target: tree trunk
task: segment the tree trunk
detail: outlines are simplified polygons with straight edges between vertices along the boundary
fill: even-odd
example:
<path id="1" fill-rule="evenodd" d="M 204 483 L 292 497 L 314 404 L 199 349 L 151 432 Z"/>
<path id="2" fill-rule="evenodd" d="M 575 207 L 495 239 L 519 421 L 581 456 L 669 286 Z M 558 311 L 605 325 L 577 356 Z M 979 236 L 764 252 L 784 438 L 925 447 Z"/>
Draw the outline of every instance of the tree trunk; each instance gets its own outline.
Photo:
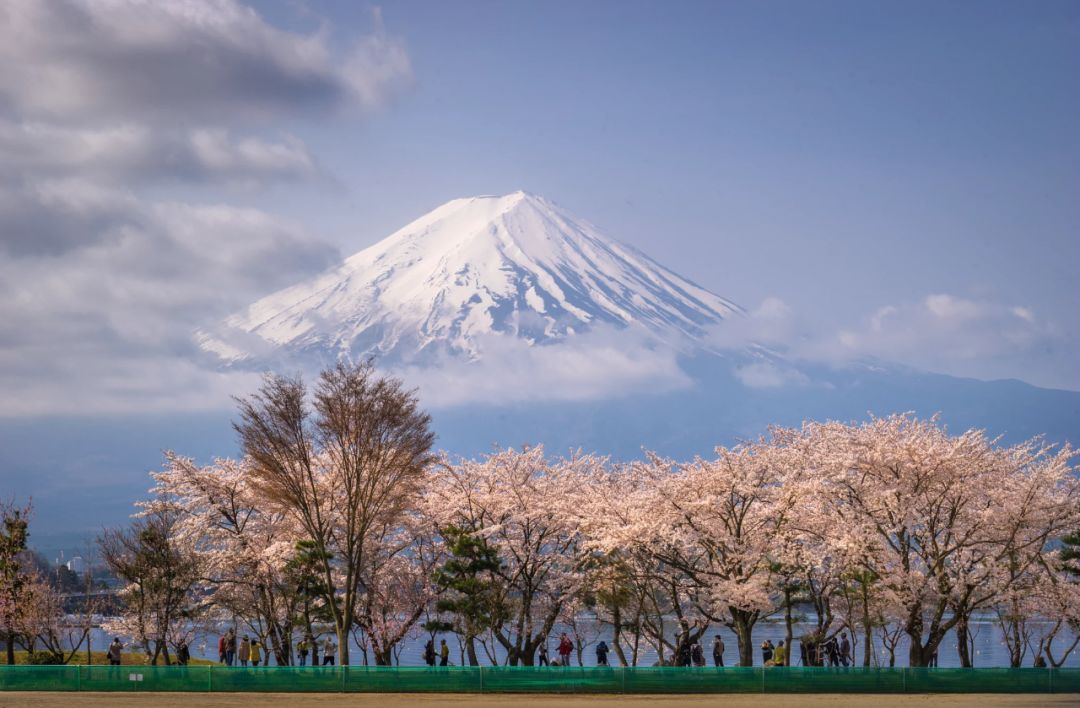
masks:
<path id="1" fill-rule="evenodd" d="M 465 643 L 469 665 L 472 666 L 480 666 L 476 652 L 475 643 L 475 636 L 468 636 Z"/>
<path id="2" fill-rule="evenodd" d="M 373 651 L 375 659 L 375 666 L 391 666 L 393 657 L 393 644 L 388 644 L 381 647 L 377 645 L 373 647 Z"/>
<path id="3" fill-rule="evenodd" d="M 14 665 L 15 661 L 14 650 L 14 632 L 8 631 L 6 638 L 6 645 L 7 663 L 10 665 Z"/>
<path id="4" fill-rule="evenodd" d="M 735 633 L 737 638 L 740 666 L 753 666 L 753 648 L 752 630 L 754 622 L 751 614 L 741 610 L 731 609 L 732 621 L 729 626 Z"/>
<path id="5" fill-rule="evenodd" d="M 868 668 L 871 664 L 871 658 L 873 646 L 873 638 L 872 634 L 873 624 L 870 614 L 869 603 L 869 588 L 867 582 L 861 583 L 862 596 L 864 639 L 863 666 Z"/>
<path id="6" fill-rule="evenodd" d="M 786 648 L 784 662 L 785 666 L 791 666 L 791 660 L 793 637 L 792 597 L 792 592 L 790 587 L 785 587 L 784 593 L 785 631 L 785 646 Z"/>
<path id="7" fill-rule="evenodd" d="M 968 615 L 962 612 L 955 626 L 958 652 L 961 667 L 970 669 L 973 665 L 969 643 L 969 634 Z"/>
<path id="8" fill-rule="evenodd" d="M 920 607 L 909 611 L 908 619 L 905 626 L 905 631 L 909 638 L 909 667 L 923 667 L 927 665 L 929 657 L 924 657 L 922 639 L 923 621 Z"/>
<path id="9" fill-rule="evenodd" d="M 336 633 L 338 641 L 338 662 L 340 666 L 344 666 L 348 665 L 349 657 L 348 641 L 349 635 L 349 627 L 340 625 L 336 629 Z"/>
<path id="10" fill-rule="evenodd" d="M 623 649 L 621 645 L 621 613 L 619 605 L 615 603 L 612 609 L 613 641 L 613 649 L 620 662 L 623 667 L 627 666 L 627 660 Z"/>

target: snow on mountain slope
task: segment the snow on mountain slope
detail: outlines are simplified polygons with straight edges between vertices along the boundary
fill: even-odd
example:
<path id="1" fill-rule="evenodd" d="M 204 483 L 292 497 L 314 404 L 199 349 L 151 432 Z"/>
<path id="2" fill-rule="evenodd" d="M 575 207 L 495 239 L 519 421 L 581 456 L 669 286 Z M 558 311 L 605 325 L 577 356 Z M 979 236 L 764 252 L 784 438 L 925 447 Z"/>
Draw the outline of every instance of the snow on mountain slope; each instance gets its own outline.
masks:
<path id="1" fill-rule="evenodd" d="M 513 335 L 531 344 L 554 343 L 603 323 L 620 328 L 636 327 L 677 349 L 702 335 L 705 328 L 741 311 L 736 305 L 679 276 L 634 249 L 618 243 L 544 198 L 520 191 L 506 195 L 457 199 L 442 205 L 378 243 L 346 259 L 342 265 L 315 278 L 269 295 L 230 317 L 214 332 L 199 332 L 200 345 L 230 363 L 259 361 L 261 353 L 377 356 L 409 361 L 440 349 L 475 359 L 479 354 L 478 339 L 491 334 Z"/>

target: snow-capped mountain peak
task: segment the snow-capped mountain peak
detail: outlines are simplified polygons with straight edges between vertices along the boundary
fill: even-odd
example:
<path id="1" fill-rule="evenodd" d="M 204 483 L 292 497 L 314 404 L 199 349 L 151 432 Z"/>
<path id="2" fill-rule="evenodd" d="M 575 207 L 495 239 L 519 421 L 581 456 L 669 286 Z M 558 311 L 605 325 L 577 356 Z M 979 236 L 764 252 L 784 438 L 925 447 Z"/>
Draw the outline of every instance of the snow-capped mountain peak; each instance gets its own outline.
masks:
<path id="1" fill-rule="evenodd" d="M 373 355 L 408 360 L 439 350 L 477 357 L 479 339 L 492 334 L 512 335 L 536 344 L 556 342 L 604 323 L 618 327 L 637 327 L 674 347 L 702 336 L 705 328 L 739 311 L 739 307 L 666 269 L 638 251 L 616 241 L 542 197 L 519 190 L 503 196 L 482 196 L 451 200 L 377 243 L 347 258 L 338 268 L 265 297 L 227 319 L 216 331 L 199 333 L 200 344 L 229 362 L 258 361 L 261 352 Z"/>

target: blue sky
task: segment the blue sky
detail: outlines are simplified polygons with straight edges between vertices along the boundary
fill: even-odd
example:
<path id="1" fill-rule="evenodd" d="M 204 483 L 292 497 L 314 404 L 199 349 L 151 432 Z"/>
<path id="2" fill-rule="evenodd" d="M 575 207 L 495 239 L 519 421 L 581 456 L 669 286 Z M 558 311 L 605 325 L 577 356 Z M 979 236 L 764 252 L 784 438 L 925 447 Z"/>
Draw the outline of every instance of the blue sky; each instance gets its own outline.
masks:
<path id="1" fill-rule="evenodd" d="M 14 393 L 4 415 L 228 406 L 230 386 L 195 361 L 189 333 L 265 293 L 311 275 L 453 197 L 524 189 L 546 196 L 764 319 L 780 343 L 817 359 L 883 358 L 934 371 L 983 378 L 1017 377 L 1040 385 L 1080 390 L 1076 269 L 1080 215 L 1080 7 L 1076 3 L 656 2 L 268 2 L 202 1 L 136 5 L 62 0 L 53 3 L 13 2 L 0 13 L 0 242 L 0 382 Z"/>

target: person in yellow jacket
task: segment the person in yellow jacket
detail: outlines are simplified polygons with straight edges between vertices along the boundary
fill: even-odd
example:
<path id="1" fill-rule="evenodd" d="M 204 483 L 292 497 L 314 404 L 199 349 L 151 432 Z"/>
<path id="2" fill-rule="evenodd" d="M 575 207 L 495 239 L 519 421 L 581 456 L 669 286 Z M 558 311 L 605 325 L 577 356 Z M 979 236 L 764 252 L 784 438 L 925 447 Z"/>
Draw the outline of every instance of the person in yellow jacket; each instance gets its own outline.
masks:
<path id="1" fill-rule="evenodd" d="M 249 659 L 252 666 L 260 666 L 261 656 L 260 652 L 262 644 L 256 639 L 250 643 L 249 654 Z"/>
<path id="2" fill-rule="evenodd" d="M 786 666 L 787 662 L 786 660 L 787 648 L 783 640 L 781 640 L 774 651 L 772 660 L 774 666 Z"/>

